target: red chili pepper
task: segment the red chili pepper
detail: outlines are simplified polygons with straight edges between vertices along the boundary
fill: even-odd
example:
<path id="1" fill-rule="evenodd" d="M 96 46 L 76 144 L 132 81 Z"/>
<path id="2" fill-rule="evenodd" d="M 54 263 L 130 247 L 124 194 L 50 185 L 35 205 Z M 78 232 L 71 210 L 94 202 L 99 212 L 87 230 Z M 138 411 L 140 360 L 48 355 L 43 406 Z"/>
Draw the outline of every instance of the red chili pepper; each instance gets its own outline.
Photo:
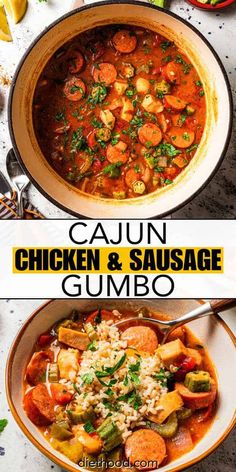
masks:
<path id="1" fill-rule="evenodd" d="M 186 357 L 178 366 L 179 368 L 177 372 L 175 372 L 175 379 L 178 381 L 184 380 L 185 377 L 187 373 L 193 370 L 196 366 L 196 362 L 194 358 L 190 357 Z"/>
<path id="2" fill-rule="evenodd" d="M 47 333 L 40 335 L 39 340 L 38 338 L 38 343 L 40 347 L 44 347 L 51 343 L 52 339 L 53 341 L 53 336 Z"/>

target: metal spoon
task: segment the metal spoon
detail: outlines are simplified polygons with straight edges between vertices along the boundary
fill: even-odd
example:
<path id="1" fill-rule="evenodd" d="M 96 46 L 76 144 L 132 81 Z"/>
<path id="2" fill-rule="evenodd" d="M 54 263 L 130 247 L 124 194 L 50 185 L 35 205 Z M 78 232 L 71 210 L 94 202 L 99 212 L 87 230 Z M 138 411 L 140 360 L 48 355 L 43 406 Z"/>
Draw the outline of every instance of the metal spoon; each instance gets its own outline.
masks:
<path id="1" fill-rule="evenodd" d="M 236 306 L 236 299 L 214 299 L 208 302 L 207 302 L 195 309 L 179 318 L 166 321 L 156 319 L 149 317 L 134 317 L 127 319 L 122 320 L 114 324 L 119 327 L 123 324 L 131 322 L 134 322 L 134 324 L 139 324 L 143 321 L 150 323 L 157 324 L 159 328 L 163 335 L 163 338 L 160 344 L 164 344 L 170 333 L 176 328 L 181 326 L 186 323 L 194 320 L 199 318 L 211 315 L 216 314 L 220 311 L 224 311 L 228 309 L 232 308 Z"/>
<path id="2" fill-rule="evenodd" d="M 9 177 L 16 191 L 17 195 L 17 211 L 18 217 L 22 219 L 24 216 L 23 200 L 22 196 L 24 191 L 30 182 L 28 178 L 22 169 L 12 148 L 7 155 L 6 161 L 6 165 Z"/>

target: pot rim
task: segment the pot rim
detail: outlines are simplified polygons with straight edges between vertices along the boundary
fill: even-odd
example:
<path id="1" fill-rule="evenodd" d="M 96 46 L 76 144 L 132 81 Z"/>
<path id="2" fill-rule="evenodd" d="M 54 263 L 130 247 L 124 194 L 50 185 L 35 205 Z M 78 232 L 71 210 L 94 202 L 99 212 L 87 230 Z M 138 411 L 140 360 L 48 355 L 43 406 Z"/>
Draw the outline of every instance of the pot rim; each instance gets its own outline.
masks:
<path id="1" fill-rule="evenodd" d="M 78 472 L 79 469 L 77 465 L 73 466 L 66 464 L 62 459 L 58 458 L 39 442 L 31 433 L 21 419 L 13 402 L 11 394 L 11 375 L 14 356 L 22 335 L 35 317 L 46 307 L 58 299 L 50 299 L 45 301 L 30 314 L 17 334 L 11 345 L 7 359 L 5 375 L 5 387 L 8 404 L 14 419 L 25 435 L 37 449 L 52 461 L 64 469 L 73 472 Z M 230 423 L 223 433 L 215 443 L 199 456 L 182 465 L 170 468 L 168 472 L 177 472 L 182 471 L 189 467 L 198 463 L 215 451 L 231 432 L 236 424 L 236 413 L 234 413 Z M 236 337 L 230 328 L 222 318 L 217 314 L 212 315 L 227 333 L 235 346 L 236 346 Z M 203 304 L 205 302 L 200 299 L 195 299 L 199 304 Z M 65 300 L 64 298 L 59 301 Z"/>
<path id="2" fill-rule="evenodd" d="M 16 83 L 22 67 L 26 60 L 29 54 L 41 38 L 46 35 L 49 31 L 64 20 L 83 11 L 89 10 L 95 7 L 98 8 L 103 6 L 116 4 L 141 6 L 163 12 L 163 9 L 152 4 L 137 0 L 107 0 L 97 2 L 77 8 L 65 14 L 53 22 L 40 33 L 32 42 L 22 57 L 16 69 L 12 82 L 9 95 L 8 104 L 8 115 L 9 131 L 14 151 L 24 171 L 34 185 L 41 194 L 58 208 L 76 217 L 80 218 L 93 219 L 87 216 L 79 214 L 76 210 L 69 209 L 64 205 L 56 200 L 46 191 L 40 185 L 31 174 L 26 167 L 18 149 L 14 134 L 12 114 L 13 98 Z M 233 123 L 233 98 L 230 83 L 226 71 L 220 58 L 213 47 L 201 32 L 195 27 L 187 21 L 171 11 L 164 10 L 165 14 L 170 16 L 181 22 L 188 27 L 204 42 L 215 58 L 221 70 L 226 85 L 229 105 L 229 120 L 228 124 L 227 135 L 223 149 L 211 173 L 208 177 L 192 195 L 171 209 L 154 216 L 149 219 L 163 218 L 177 211 L 193 200 L 209 183 L 220 167 L 227 151 L 231 138 Z"/>

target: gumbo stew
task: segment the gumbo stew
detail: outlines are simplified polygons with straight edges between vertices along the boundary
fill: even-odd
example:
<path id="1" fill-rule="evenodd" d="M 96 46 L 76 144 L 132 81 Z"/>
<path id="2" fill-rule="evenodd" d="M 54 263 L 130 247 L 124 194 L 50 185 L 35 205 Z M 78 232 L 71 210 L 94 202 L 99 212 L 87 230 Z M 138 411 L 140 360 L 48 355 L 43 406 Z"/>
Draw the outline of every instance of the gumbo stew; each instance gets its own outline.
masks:
<path id="1" fill-rule="evenodd" d="M 213 420 L 217 390 L 214 368 L 204 347 L 187 328 L 183 327 L 174 330 L 165 344 L 161 344 L 162 334 L 141 319 L 143 315 L 151 316 L 144 308 L 134 313 L 121 313 L 116 309 L 112 311 L 102 309 L 91 313 L 83 314 L 74 311 L 67 319 L 63 319 L 50 330 L 39 337 L 32 356 L 27 366 L 25 378 L 24 408 L 31 421 L 38 427 L 53 447 L 75 463 L 83 466 L 88 469 L 95 463 L 97 469 L 116 466 L 124 470 L 128 463 L 133 470 L 150 470 L 166 464 L 190 451 L 206 433 Z M 113 324 L 121 319 L 127 319 L 120 329 Z M 137 316 L 134 322 L 128 321 L 129 316 Z"/>
<path id="2" fill-rule="evenodd" d="M 130 26 L 115 25 L 107 27 L 97 28 L 79 35 L 55 53 L 46 66 L 37 84 L 34 99 L 33 115 L 35 131 L 41 150 L 55 171 L 67 181 L 82 191 L 99 197 L 119 199 L 132 198 L 146 194 L 171 184 L 193 158 L 203 133 L 205 121 L 206 109 L 203 85 L 195 69 L 183 52 L 172 42 L 152 31 Z"/>

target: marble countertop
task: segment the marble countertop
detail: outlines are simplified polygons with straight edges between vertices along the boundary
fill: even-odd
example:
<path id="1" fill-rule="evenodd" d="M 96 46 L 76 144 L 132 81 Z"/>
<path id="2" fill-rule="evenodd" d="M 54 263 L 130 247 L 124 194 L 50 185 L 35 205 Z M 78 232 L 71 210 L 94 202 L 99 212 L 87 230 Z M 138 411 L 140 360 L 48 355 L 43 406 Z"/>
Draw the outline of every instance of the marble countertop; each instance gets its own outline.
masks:
<path id="1" fill-rule="evenodd" d="M 7 418 L 9 423 L 3 433 L 0 434 L 0 471 L 17 472 L 48 472 L 52 470 L 55 472 L 63 472 L 61 468 L 55 465 L 38 451 L 26 438 L 18 427 L 9 411 L 6 399 L 4 385 L 4 377 L 5 365 L 9 348 L 17 332 L 31 312 L 41 304 L 44 300 L 0 300 L 0 403 L 0 418 Z M 198 464 L 188 469 L 188 472 L 228 472 L 235 472 L 236 468 L 236 452 L 235 448 L 236 434 L 234 430 L 219 448 L 212 454 Z M 223 317 L 236 335 L 236 309 L 226 312 Z"/>
<path id="2" fill-rule="evenodd" d="M 200 30 L 213 46 L 221 58 L 228 74 L 235 100 L 236 96 L 236 72 L 235 55 L 236 33 L 236 3 L 222 12 L 208 12 L 194 8 L 184 0 L 170 0 L 170 10 L 178 14 Z M 172 215 L 175 218 L 236 218 L 236 157 L 235 153 L 236 145 L 236 126 L 234 122 L 234 130 L 230 145 L 221 167 L 207 187 L 194 200 Z M 18 25 L 10 25 L 15 39 L 13 43 L 1 43 L 0 52 L 0 76 L 12 77 L 17 63 L 31 42 L 44 27 L 61 15 L 72 8 L 74 1 L 49 0 L 45 3 L 38 0 L 30 0 L 27 14 L 22 22 Z M 0 140 L 0 169 L 6 174 L 5 162 L 6 154 L 11 146 L 8 130 L 6 113 L 9 85 L 2 86 L 0 80 L 0 125 L 1 129 Z M 47 218 L 73 218 L 59 209 L 47 200 L 31 185 L 29 191 L 30 199 Z"/>

